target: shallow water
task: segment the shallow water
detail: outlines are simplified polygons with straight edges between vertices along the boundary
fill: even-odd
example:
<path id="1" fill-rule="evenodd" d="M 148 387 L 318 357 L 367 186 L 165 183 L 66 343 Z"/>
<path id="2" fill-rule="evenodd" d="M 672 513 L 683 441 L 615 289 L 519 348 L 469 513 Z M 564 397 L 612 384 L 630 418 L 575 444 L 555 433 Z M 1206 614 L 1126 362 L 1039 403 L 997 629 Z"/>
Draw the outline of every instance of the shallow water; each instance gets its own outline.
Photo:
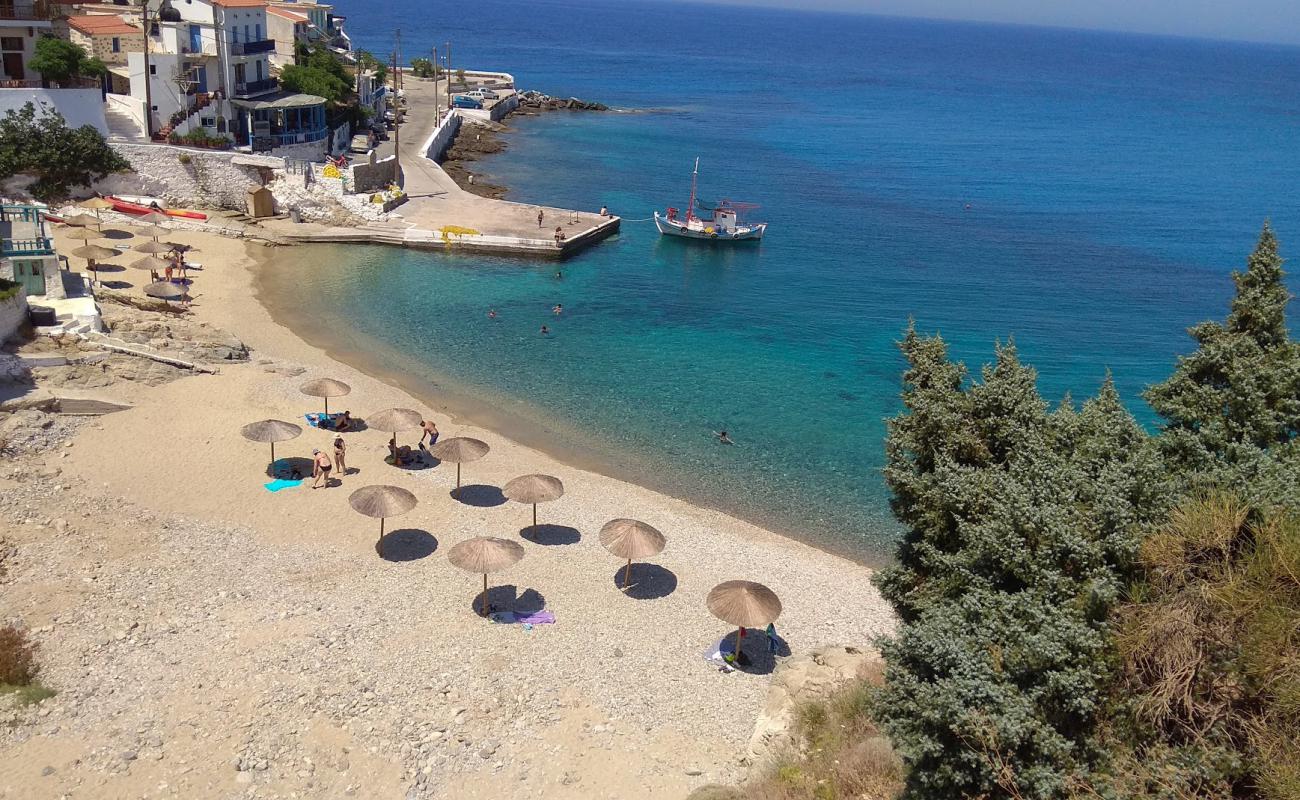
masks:
<path id="1" fill-rule="evenodd" d="M 886 551 L 895 533 L 881 476 L 883 421 L 898 410 L 900 360 L 893 344 L 911 318 L 948 338 L 955 354 L 975 366 L 989 358 L 994 339 L 1013 337 L 1049 399 L 1092 394 L 1109 368 L 1139 418 L 1154 422 L 1138 395 L 1190 348 L 1186 326 L 1223 313 L 1232 288 L 1226 273 L 1244 262 L 1264 218 L 1271 216 L 1288 252 L 1300 234 L 1300 99 L 1300 49 L 1075 32 L 762 10 L 597 2 L 529 3 L 489 0 L 478 7 L 483 20 L 508 19 L 511 25 L 450 29 L 459 64 L 511 70 L 522 86 L 651 112 L 558 115 L 516 120 L 508 151 L 480 165 L 520 200 L 594 209 L 604 204 L 630 220 L 687 200 L 691 161 L 700 155 L 702 196 L 758 201 L 772 228 L 760 247 L 705 247 L 660 239 L 649 222 L 626 222 L 621 234 L 560 267 L 500 259 L 380 248 L 338 248 L 277 272 L 268 288 L 331 325 L 333 337 L 422 382 L 438 382 L 465 407 L 478 399 L 497 407 L 496 420 L 552 451 L 587 454 L 601 468 L 755 519 L 820 545 L 869 557 Z M 338 3 L 359 46 L 388 53 L 392 32 L 363 3 Z M 433 44 L 409 0 L 400 0 L 405 55 L 421 54 Z M 665 25 L 664 8 L 688 21 L 727 17 L 727 25 Z M 710 434 L 725 427 L 738 443 L 720 446 Z"/>

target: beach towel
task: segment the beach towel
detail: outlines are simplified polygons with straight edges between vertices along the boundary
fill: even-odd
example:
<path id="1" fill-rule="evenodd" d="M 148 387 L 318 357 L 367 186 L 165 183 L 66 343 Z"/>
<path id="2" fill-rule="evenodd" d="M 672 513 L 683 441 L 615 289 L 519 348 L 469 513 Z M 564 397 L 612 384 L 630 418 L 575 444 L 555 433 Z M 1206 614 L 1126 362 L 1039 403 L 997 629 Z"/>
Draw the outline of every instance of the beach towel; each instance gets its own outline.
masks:
<path id="1" fill-rule="evenodd" d="M 299 486 L 303 481 L 301 479 L 291 480 L 281 479 L 277 479 L 263 485 L 267 490 L 273 493 L 287 488 Z"/>
<path id="2" fill-rule="evenodd" d="M 717 666 L 724 672 L 733 672 L 735 668 L 728 662 L 724 656 L 723 646 L 730 637 L 724 637 L 704 650 L 703 656 L 705 660 Z M 729 653 L 732 651 L 728 650 L 725 652 Z"/>
<path id="3" fill-rule="evenodd" d="M 329 430 L 334 428 L 333 414 L 328 416 L 322 414 L 310 413 L 303 415 L 309 426 Z"/>
<path id="4" fill-rule="evenodd" d="M 547 624 L 554 624 L 556 620 L 555 615 L 550 610 L 542 610 L 526 616 L 517 616 L 517 621 L 521 623 L 532 625 Z"/>

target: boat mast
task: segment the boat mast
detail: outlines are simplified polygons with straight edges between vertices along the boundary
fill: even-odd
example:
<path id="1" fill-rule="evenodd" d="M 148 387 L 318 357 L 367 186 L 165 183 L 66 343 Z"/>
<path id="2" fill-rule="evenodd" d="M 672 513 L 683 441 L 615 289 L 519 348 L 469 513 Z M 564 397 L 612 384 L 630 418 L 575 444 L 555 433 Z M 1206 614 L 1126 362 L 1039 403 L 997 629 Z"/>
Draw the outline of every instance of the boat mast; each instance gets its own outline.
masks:
<path id="1" fill-rule="evenodd" d="M 694 218 L 694 205 L 696 197 L 699 157 L 696 157 L 694 169 L 692 176 L 692 186 L 686 218 L 687 223 Z"/>

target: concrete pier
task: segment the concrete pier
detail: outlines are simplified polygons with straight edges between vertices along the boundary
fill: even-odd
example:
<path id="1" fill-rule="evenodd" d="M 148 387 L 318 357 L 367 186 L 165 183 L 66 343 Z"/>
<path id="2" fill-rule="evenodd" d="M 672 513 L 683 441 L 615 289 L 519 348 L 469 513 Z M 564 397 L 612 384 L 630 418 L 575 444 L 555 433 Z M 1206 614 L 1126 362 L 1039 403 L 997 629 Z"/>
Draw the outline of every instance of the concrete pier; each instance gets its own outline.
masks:
<path id="1" fill-rule="evenodd" d="M 471 124 L 447 115 L 445 110 L 446 82 L 405 76 L 408 121 L 401 126 L 399 159 L 408 201 L 394 210 L 394 219 L 359 227 L 332 227 L 318 224 L 278 222 L 266 226 L 280 234 L 303 242 L 366 242 L 562 260 L 619 231 L 620 218 L 593 213 L 479 197 L 461 189 L 430 155 L 438 156 L 461 126 Z M 435 91 L 439 92 L 442 114 L 435 119 L 434 103 Z M 391 155 L 394 142 L 388 141 L 378 155 Z M 563 241 L 556 241 L 556 228 L 563 232 Z"/>

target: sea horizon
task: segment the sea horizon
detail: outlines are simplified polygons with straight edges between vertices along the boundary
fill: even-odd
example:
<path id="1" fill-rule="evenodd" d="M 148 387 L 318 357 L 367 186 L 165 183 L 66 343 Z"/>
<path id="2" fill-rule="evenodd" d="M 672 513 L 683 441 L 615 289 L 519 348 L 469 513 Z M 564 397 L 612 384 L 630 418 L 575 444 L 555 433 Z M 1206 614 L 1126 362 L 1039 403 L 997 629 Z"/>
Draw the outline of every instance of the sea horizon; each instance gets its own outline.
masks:
<path id="1" fill-rule="evenodd" d="M 920 330 L 940 332 L 975 375 L 998 341 L 1014 340 L 1049 402 L 1090 397 L 1110 370 L 1128 407 L 1149 428 L 1158 422 L 1139 396 L 1194 345 L 1185 328 L 1226 313 L 1232 269 L 1242 267 L 1265 218 L 1271 217 L 1287 253 L 1300 229 L 1300 205 L 1287 188 L 1300 179 L 1300 165 L 1286 143 L 1300 112 L 1286 87 L 1300 77 L 1300 50 L 1290 46 L 1020 26 L 752 8 L 727 42 L 702 31 L 665 34 L 644 3 L 613 10 L 588 0 L 556 5 L 493 2 L 491 10 L 518 16 L 529 37 L 487 33 L 458 48 L 457 65 L 512 72 L 520 86 L 650 112 L 638 114 L 557 114 L 509 120 L 508 150 L 471 166 L 518 201 L 592 210 L 604 204 L 627 220 L 620 235 L 561 265 L 561 281 L 551 265 L 424 251 L 340 248 L 345 263 L 291 273 L 299 310 L 348 327 L 405 372 L 454 389 L 458 406 L 500 405 L 499 421 L 531 446 L 738 516 L 830 550 L 879 562 L 897 537 L 882 476 L 884 421 L 898 412 L 903 364 L 894 346 L 912 317 Z M 694 155 L 700 155 L 702 195 L 760 202 L 771 228 L 758 249 L 700 249 L 661 240 L 645 220 L 653 210 L 685 203 Z M 552 22 L 581 15 L 594 47 L 570 43 Z M 382 52 L 379 30 L 351 27 L 356 46 Z M 547 341 L 536 335 L 556 301 L 566 308 Z M 739 445 L 719 448 L 711 433 L 728 427 Z M 412 54 L 421 31 L 405 27 L 403 53 Z M 784 42 L 790 58 L 772 63 L 770 41 Z"/>

